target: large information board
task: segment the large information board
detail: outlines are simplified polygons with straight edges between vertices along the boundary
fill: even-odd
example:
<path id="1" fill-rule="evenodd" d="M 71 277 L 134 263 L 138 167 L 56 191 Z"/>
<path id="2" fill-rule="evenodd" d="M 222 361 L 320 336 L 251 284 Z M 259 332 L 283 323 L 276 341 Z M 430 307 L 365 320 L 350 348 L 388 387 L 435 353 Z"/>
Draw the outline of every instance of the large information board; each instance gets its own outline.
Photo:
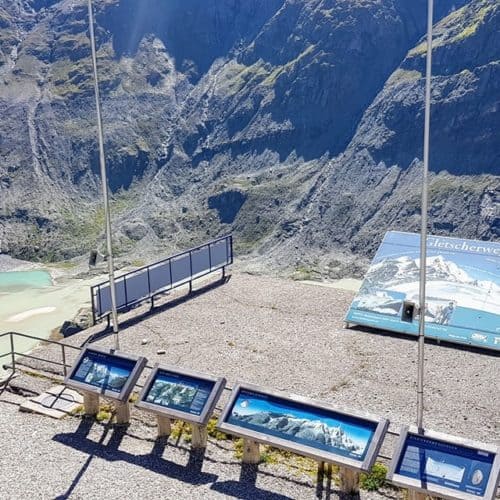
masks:
<path id="1" fill-rule="evenodd" d="M 416 428 L 404 427 L 394 453 L 388 477 L 394 484 L 437 495 L 444 498 L 453 498 L 466 500 L 481 499 L 492 500 L 495 496 L 499 477 L 500 465 L 499 449 L 492 446 L 426 430 L 419 433 Z"/>
<path id="2" fill-rule="evenodd" d="M 371 469 L 388 426 L 388 420 L 359 413 L 347 412 L 301 397 L 268 390 L 247 384 L 239 384 L 232 390 L 232 396 L 218 422 L 218 427 L 224 432 L 268 444 L 319 460 L 339 464 L 366 471 Z"/>
<path id="3" fill-rule="evenodd" d="M 478 346 L 485 348 L 500 350 L 500 243 L 469 240 L 429 235 L 427 240 L 426 331 L 426 336 L 447 341 Z M 403 321 L 401 315 L 404 300 L 419 303 L 420 237 L 417 233 L 387 232 L 376 254 L 359 291 L 346 316 L 346 322 L 397 332 L 418 335 L 419 316 L 413 321 Z"/>
<path id="4" fill-rule="evenodd" d="M 129 397 L 137 380 L 146 364 L 146 358 L 131 355 L 117 351 L 105 350 L 94 347 L 87 347 L 80 354 L 65 380 L 65 384 L 74 388 L 94 393 L 125 402 Z"/>
<path id="5" fill-rule="evenodd" d="M 180 369 L 174 366 L 156 364 L 142 390 L 136 406 L 149 410 L 158 414 L 180 419 L 200 425 L 206 425 L 225 386 L 226 380 L 222 378 L 215 378 L 208 375 L 185 369 Z"/>

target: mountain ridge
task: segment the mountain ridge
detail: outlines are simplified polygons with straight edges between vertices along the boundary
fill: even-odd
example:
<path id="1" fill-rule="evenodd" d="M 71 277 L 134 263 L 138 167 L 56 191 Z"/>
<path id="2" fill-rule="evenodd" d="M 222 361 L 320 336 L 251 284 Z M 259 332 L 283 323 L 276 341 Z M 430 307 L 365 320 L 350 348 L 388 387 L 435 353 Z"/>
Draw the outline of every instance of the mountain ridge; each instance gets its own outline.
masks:
<path id="1" fill-rule="evenodd" d="M 113 197 L 112 208 L 116 250 L 124 255 L 185 247 L 229 230 L 236 232 L 237 252 L 261 254 L 273 266 L 313 265 L 326 254 L 331 275 L 344 274 L 343 260 L 351 254 L 372 255 L 386 229 L 418 230 L 423 108 L 423 41 L 426 17 L 425 1 L 290 0 L 217 2 L 200 17 L 200 2 L 141 2 L 145 7 L 130 1 L 104 0 L 95 2 L 99 65 L 108 170 Z M 100 189 L 85 3 L 79 0 L 47 1 L 16 0 L 12 3 L 0 1 L 1 38 L 0 109 L 6 119 L 0 129 L 0 250 L 18 257 L 54 260 L 76 256 L 103 244 L 102 211 L 98 200 Z M 436 8 L 431 150 L 430 207 L 431 230 L 436 233 L 495 240 L 500 236 L 499 144 L 497 135 L 499 96 L 499 7 L 493 0 L 441 2 Z M 187 35 L 198 42 L 184 48 Z"/>

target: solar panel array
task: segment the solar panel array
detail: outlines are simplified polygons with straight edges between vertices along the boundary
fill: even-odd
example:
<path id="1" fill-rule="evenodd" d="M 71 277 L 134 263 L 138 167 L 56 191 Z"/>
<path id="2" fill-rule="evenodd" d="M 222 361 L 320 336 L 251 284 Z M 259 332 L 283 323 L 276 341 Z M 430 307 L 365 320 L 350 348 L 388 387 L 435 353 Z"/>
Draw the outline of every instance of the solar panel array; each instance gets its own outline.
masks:
<path id="1" fill-rule="evenodd" d="M 233 263 L 232 235 L 227 235 L 200 246 L 115 278 L 115 283 L 117 311 L 124 311 L 145 300 L 151 299 L 155 295 L 193 281 L 196 279 Z M 94 322 L 108 316 L 111 312 L 111 300 L 110 283 L 107 281 L 91 287 L 91 294 Z"/>

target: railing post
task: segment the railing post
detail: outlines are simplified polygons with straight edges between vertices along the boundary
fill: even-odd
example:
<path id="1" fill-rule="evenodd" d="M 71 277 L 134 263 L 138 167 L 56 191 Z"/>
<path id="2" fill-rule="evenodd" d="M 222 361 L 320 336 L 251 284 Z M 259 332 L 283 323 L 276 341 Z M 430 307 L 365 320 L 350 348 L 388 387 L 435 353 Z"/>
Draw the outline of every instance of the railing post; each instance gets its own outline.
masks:
<path id="1" fill-rule="evenodd" d="M 92 309 L 92 313 L 93 325 L 96 325 L 96 318 L 97 300 L 97 296 L 98 295 L 94 294 L 94 288 L 96 287 L 91 287 L 91 295 Z"/>
<path id="2" fill-rule="evenodd" d="M 63 370 L 63 374 L 66 379 L 67 374 L 66 359 L 65 349 L 65 345 L 63 344 L 61 344 L 62 354 Z"/>
<path id="3" fill-rule="evenodd" d="M 10 339 L 11 351 L 12 369 L 13 373 L 16 371 L 15 356 L 14 340 L 12 331 L 11 333 L 10 331 Z"/>
<path id="4" fill-rule="evenodd" d="M 147 270 L 148 288 L 149 295 L 151 296 L 152 294 L 151 289 L 150 272 L 150 268 L 148 265 Z"/>
<path id="5" fill-rule="evenodd" d="M 123 275 L 123 279 L 125 300 L 125 305 L 126 311 L 128 308 L 128 299 L 127 286 L 126 275 Z"/>
<path id="6" fill-rule="evenodd" d="M 173 259 L 169 258 L 169 267 L 170 285 L 171 289 L 173 288 L 173 284 L 172 267 L 172 260 Z"/>

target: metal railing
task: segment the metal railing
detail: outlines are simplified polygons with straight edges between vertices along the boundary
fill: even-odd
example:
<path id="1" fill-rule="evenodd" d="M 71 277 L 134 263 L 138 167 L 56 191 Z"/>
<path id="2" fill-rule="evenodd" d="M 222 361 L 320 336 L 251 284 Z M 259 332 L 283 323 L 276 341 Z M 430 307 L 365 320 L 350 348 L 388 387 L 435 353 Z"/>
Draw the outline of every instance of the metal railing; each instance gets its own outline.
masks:
<path id="1" fill-rule="evenodd" d="M 69 345 L 56 341 L 38 337 L 31 335 L 15 332 L 8 332 L 6 333 L 0 334 L 0 339 L 9 337 L 10 351 L 5 353 L 0 353 L 0 360 L 6 357 L 10 357 L 12 374 L 16 372 L 16 357 L 22 357 L 40 361 L 62 367 L 62 372 L 63 376 L 67 376 L 67 368 L 72 366 L 67 364 L 66 349 L 71 349 L 81 351 L 80 347 Z M 43 342 L 47 344 L 55 345 L 59 345 L 61 349 L 61 361 L 57 361 L 46 358 L 44 358 L 30 354 L 16 351 L 15 340 L 16 337 L 25 338 L 39 342 Z"/>
<path id="2" fill-rule="evenodd" d="M 115 278 L 115 285 L 117 293 L 117 312 L 124 312 L 144 301 L 151 300 L 153 306 L 155 296 L 186 284 L 192 289 L 192 281 L 221 269 L 225 277 L 225 268 L 233 263 L 233 240 L 232 235 L 226 235 L 209 242 L 132 271 Z M 110 285 L 108 280 L 91 287 L 91 297 L 93 321 L 94 324 L 106 317 L 109 319 L 111 312 L 106 305 L 109 301 Z M 216 253 L 220 246 L 224 252 L 222 260 Z M 203 265 L 198 269 L 198 262 L 203 259 Z"/>

